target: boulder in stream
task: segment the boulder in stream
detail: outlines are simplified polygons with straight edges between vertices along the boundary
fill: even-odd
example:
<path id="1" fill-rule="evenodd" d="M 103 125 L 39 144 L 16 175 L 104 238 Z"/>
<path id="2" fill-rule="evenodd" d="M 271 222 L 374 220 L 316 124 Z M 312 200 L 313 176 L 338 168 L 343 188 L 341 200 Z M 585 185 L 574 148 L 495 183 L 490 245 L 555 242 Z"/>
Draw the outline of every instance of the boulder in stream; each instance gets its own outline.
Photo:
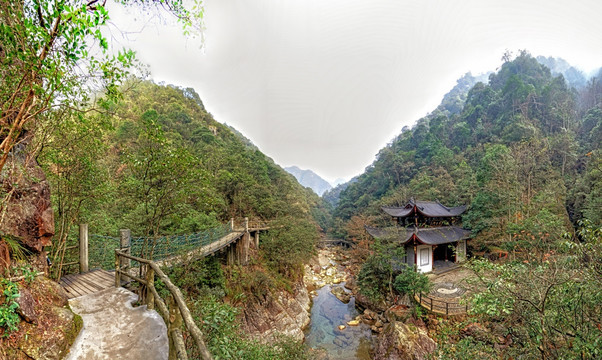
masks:
<path id="1" fill-rule="evenodd" d="M 342 287 L 333 287 L 330 292 L 342 302 L 346 304 L 349 303 L 349 302 L 351 298 L 351 294 L 347 293 Z"/>

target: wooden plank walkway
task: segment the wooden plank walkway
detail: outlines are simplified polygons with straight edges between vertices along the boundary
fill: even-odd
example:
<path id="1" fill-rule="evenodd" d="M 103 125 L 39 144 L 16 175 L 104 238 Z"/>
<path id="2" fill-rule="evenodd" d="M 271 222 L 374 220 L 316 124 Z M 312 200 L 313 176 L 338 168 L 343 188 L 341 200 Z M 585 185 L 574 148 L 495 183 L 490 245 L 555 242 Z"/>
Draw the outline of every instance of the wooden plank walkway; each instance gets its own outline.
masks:
<path id="1" fill-rule="evenodd" d="M 105 289 L 115 286 L 115 277 L 114 272 L 110 272 L 102 269 L 98 269 L 82 274 L 71 274 L 63 276 L 60 280 L 59 283 L 67 293 L 69 299 L 98 292 Z"/>

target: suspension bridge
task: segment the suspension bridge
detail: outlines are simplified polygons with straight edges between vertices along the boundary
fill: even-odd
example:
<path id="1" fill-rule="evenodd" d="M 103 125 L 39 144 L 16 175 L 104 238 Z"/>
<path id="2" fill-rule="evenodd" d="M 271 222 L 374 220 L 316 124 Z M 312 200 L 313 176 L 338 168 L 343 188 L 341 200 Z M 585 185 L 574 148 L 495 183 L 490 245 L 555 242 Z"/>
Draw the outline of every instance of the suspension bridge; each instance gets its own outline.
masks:
<path id="1" fill-rule="evenodd" d="M 259 232 L 270 230 L 270 223 L 259 221 L 250 221 L 246 218 L 237 224 L 232 218 L 229 223 L 192 234 L 156 237 L 132 237 L 130 231 L 126 229 L 120 231 L 120 236 L 116 237 L 93 234 L 88 234 L 88 228 L 86 224 L 80 225 L 79 244 L 79 260 L 64 265 L 79 265 L 79 273 L 61 276 L 59 283 L 65 290 L 70 299 L 76 297 L 100 291 L 113 285 L 113 270 L 118 266 L 127 266 L 132 273 L 138 268 L 138 262 L 122 259 L 116 264 L 114 252 L 116 248 L 127 254 L 154 261 L 159 267 L 172 266 L 182 262 L 198 259 L 222 251 L 226 252 L 228 264 L 238 263 L 244 265 L 248 262 L 250 245 L 259 248 Z"/>

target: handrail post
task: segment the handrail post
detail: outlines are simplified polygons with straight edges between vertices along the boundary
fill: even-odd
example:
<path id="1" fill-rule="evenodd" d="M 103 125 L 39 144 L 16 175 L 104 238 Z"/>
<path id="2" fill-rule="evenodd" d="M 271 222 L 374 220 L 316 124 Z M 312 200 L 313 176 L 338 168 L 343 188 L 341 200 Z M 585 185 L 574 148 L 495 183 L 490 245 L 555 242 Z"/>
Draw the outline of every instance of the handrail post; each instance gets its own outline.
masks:
<path id="1" fill-rule="evenodd" d="M 169 360 L 175 360 L 180 358 L 178 348 L 182 346 L 177 346 L 176 331 L 181 328 L 183 323 L 183 319 L 179 308 L 175 302 L 173 295 L 172 295 L 167 298 L 167 304 L 169 311 L 168 327 L 169 349 Z"/>
<path id="2" fill-rule="evenodd" d="M 233 231 L 234 231 L 234 220 L 233 216 L 230 220 L 230 230 Z"/>
<path id="3" fill-rule="evenodd" d="M 117 248 L 115 251 L 115 287 L 119 287 L 121 286 L 121 282 L 120 263 L 119 254 Z"/>
<path id="4" fill-rule="evenodd" d="M 80 273 L 84 273 L 89 271 L 88 254 L 88 224 L 79 224 L 79 253 Z"/>
<path id="5" fill-rule="evenodd" d="M 245 217 L 244 220 L 244 231 L 246 234 L 249 230 L 249 221 L 248 217 Z"/>
<path id="6" fill-rule="evenodd" d="M 449 303 L 447 302 L 445 302 L 446 306 L 446 315 L 449 315 Z"/>
<path id="7" fill-rule="evenodd" d="M 155 276 L 154 271 L 151 266 L 147 265 L 146 279 L 145 279 L 147 283 L 146 294 L 146 301 L 147 309 L 152 310 L 153 310 L 155 306 L 153 290 L 152 292 L 151 287 L 154 287 L 154 280 Z"/>
<path id="8" fill-rule="evenodd" d="M 131 248 L 131 233 L 130 229 L 120 229 L 120 250 L 126 254 L 131 256 L 130 246 Z M 120 267 L 126 269 L 126 271 L 130 269 L 131 265 L 131 260 L 126 258 L 122 258 L 120 263 Z"/>

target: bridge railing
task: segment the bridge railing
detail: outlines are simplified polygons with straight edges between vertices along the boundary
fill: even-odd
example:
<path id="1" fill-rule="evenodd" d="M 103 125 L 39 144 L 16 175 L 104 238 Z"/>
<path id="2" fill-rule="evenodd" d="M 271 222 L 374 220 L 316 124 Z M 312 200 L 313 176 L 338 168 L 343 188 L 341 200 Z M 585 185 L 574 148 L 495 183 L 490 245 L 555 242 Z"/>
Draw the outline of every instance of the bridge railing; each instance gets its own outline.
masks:
<path id="1" fill-rule="evenodd" d="M 155 261 L 162 260 L 175 256 L 184 254 L 196 249 L 206 246 L 217 241 L 225 236 L 232 231 L 230 224 L 224 224 L 213 228 L 192 234 L 185 235 L 163 236 L 155 238 L 151 237 L 139 237 L 131 239 L 131 254 L 140 254 L 145 258 L 151 259 Z"/>
<path id="2" fill-rule="evenodd" d="M 212 359 L 212 356 L 205 344 L 202 332 L 196 324 L 179 288 L 173 284 L 169 278 L 154 261 L 126 254 L 127 249 L 115 249 L 115 287 L 121 286 L 122 277 L 126 277 L 141 284 L 139 296 L 148 309 L 156 309 L 164 319 L 168 327 L 169 349 L 169 359 L 187 360 L 188 356 L 182 330 L 183 324 L 193 340 L 203 360 Z M 170 294 L 166 299 L 162 299 L 155 286 L 155 277 L 157 277 L 164 283 Z M 139 262 L 143 275 L 138 277 L 130 273 L 126 264 L 131 261 Z"/>
<path id="3" fill-rule="evenodd" d="M 229 224 L 224 224 L 219 226 L 192 234 L 155 237 L 131 237 L 129 240 L 130 254 L 134 254 L 157 261 L 184 254 L 191 251 L 213 243 L 217 241 L 232 231 Z M 95 268 L 112 269 L 113 265 L 113 259 L 112 251 L 116 248 L 120 248 L 120 238 L 116 237 L 91 234 L 89 244 L 88 256 L 90 268 Z"/>
<path id="4" fill-rule="evenodd" d="M 230 222 L 208 229 L 191 234 L 153 237 L 131 237 L 127 229 L 129 253 L 157 261 L 163 260 L 186 254 L 199 248 L 215 243 L 231 232 L 240 232 L 246 230 L 265 230 L 270 228 L 270 222 L 258 220 L 232 220 Z M 87 272 L 89 268 L 101 268 L 109 270 L 113 268 L 113 257 L 112 253 L 115 248 L 123 248 L 122 238 L 118 237 L 93 234 L 88 235 L 88 228 L 86 224 L 80 224 L 80 236 L 78 245 L 69 247 L 69 249 L 79 249 L 79 260 L 75 261 L 77 254 L 70 254 L 70 257 L 65 257 L 57 266 L 62 267 L 79 265 L 81 272 Z"/>

